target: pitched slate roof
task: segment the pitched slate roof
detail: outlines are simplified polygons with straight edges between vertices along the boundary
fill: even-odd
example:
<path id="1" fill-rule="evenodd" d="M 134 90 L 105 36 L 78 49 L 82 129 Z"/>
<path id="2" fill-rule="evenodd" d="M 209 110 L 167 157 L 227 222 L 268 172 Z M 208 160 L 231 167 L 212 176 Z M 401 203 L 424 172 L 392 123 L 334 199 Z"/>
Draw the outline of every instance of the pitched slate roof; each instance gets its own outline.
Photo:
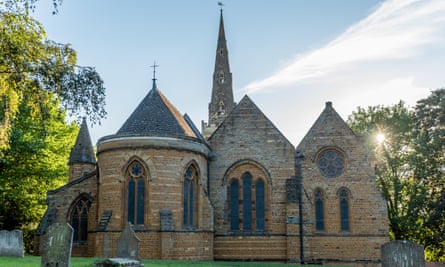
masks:
<path id="1" fill-rule="evenodd" d="M 153 87 L 114 136 L 112 137 L 145 136 L 172 137 L 180 137 L 202 139 L 193 130 L 194 125 L 190 125 L 191 121 L 186 121 L 180 113 L 161 92 L 156 86 L 155 80 L 153 82 Z"/>
<path id="2" fill-rule="evenodd" d="M 68 164 L 79 163 L 91 163 L 95 164 L 96 160 L 95 158 L 92 144 L 86 121 L 84 117 L 75 144 L 71 151 Z"/>

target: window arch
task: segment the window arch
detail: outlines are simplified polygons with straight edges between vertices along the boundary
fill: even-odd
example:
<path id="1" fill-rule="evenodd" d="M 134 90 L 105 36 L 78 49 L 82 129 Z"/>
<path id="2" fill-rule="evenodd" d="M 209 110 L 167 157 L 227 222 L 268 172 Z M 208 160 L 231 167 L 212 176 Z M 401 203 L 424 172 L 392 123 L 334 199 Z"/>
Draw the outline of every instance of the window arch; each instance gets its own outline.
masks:
<path id="1" fill-rule="evenodd" d="M 349 193 L 347 189 L 343 188 L 344 189 L 340 189 L 339 193 L 340 203 L 340 227 L 341 231 L 350 231 L 349 211 Z"/>
<path id="2" fill-rule="evenodd" d="M 228 185 L 228 200 L 230 223 L 230 230 L 233 231 L 251 232 L 260 231 L 265 231 L 266 227 L 265 223 L 266 221 L 266 183 L 262 178 L 254 177 L 251 172 L 246 171 L 239 177 L 235 177 L 231 179 Z"/>
<path id="3" fill-rule="evenodd" d="M 146 191 L 145 186 L 147 175 L 146 171 L 141 163 L 137 160 L 133 160 L 128 166 L 126 171 L 127 181 L 126 185 L 127 205 L 127 221 L 131 223 L 137 225 L 143 225 L 145 220 L 145 203 Z"/>
<path id="4" fill-rule="evenodd" d="M 70 223 L 74 231 L 73 234 L 73 243 L 81 244 L 87 242 L 88 228 L 88 215 L 89 209 L 91 205 L 91 200 L 85 196 L 81 196 L 74 203 L 71 208 L 70 219 Z"/>
<path id="5" fill-rule="evenodd" d="M 198 205 L 198 181 L 199 177 L 198 172 L 196 167 L 192 163 L 186 170 L 184 175 L 183 190 L 183 224 L 184 228 L 191 228 L 196 227 L 197 220 L 198 216 L 197 217 Z"/>
<path id="6" fill-rule="evenodd" d="M 316 231 L 323 231 L 325 230 L 324 211 L 324 196 L 322 190 L 318 189 L 319 190 L 316 190 L 314 195 L 315 201 L 315 227 Z"/>

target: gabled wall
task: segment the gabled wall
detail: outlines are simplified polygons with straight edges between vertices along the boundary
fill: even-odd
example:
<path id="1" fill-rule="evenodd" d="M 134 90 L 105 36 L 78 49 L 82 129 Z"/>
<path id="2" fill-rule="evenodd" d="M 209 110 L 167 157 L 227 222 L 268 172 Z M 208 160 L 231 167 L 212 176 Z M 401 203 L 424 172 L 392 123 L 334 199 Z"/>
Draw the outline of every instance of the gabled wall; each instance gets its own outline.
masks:
<path id="1" fill-rule="evenodd" d="M 209 139 L 214 157 L 209 163 L 210 189 L 210 197 L 215 209 L 215 259 L 235 259 L 282 260 L 286 258 L 286 207 L 285 203 L 286 191 L 285 185 L 286 181 L 294 172 L 294 147 L 246 95 L 217 129 Z M 231 179 L 239 179 L 246 172 L 250 173 L 254 179 L 262 179 L 266 182 L 265 225 L 265 231 L 255 231 L 248 233 L 241 231 L 230 231 L 230 225 L 228 192 Z M 254 229 L 256 222 L 252 222 Z M 255 192 L 254 185 L 252 191 Z"/>

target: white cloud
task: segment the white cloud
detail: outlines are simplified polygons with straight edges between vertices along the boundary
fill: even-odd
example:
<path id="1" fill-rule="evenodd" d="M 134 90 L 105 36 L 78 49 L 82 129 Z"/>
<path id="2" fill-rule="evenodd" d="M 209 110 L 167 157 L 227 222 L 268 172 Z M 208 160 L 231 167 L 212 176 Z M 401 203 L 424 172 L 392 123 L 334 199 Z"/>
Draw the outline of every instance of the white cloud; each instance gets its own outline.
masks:
<path id="1" fill-rule="evenodd" d="M 295 85 L 313 78 L 319 79 L 325 77 L 335 71 L 351 65 L 359 63 L 411 58 L 417 55 L 425 44 L 431 44 L 440 38 L 438 33 L 445 25 L 445 1 L 439 0 L 388 0 L 383 3 L 369 16 L 351 27 L 338 37 L 323 47 L 299 56 L 290 64 L 269 77 L 259 81 L 255 81 L 247 85 L 243 90 L 247 93 L 273 90 L 280 86 Z"/>

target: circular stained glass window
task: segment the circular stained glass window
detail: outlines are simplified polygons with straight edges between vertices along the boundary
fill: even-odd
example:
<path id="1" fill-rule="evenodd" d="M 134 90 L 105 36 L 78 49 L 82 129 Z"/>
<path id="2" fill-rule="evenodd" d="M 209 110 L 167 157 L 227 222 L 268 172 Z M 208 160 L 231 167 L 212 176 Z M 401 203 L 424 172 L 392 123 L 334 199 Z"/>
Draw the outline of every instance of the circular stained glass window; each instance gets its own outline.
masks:
<path id="1" fill-rule="evenodd" d="M 130 168 L 130 172 L 133 177 L 139 177 L 142 173 L 142 167 L 138 162 L 134 162 L 131 166 Z"/>
<path id="2" fill-rule="evenodd" d="M 344 170 L 344 166 L 345 164 L 343 155 L 338 151 L 333 149 L 329 149 L 324 151 L 319 155 L 318 160 L 318 167 L 320 172 L 324 177 L 329 178 L 335 178 L 343 174 Z"/>

